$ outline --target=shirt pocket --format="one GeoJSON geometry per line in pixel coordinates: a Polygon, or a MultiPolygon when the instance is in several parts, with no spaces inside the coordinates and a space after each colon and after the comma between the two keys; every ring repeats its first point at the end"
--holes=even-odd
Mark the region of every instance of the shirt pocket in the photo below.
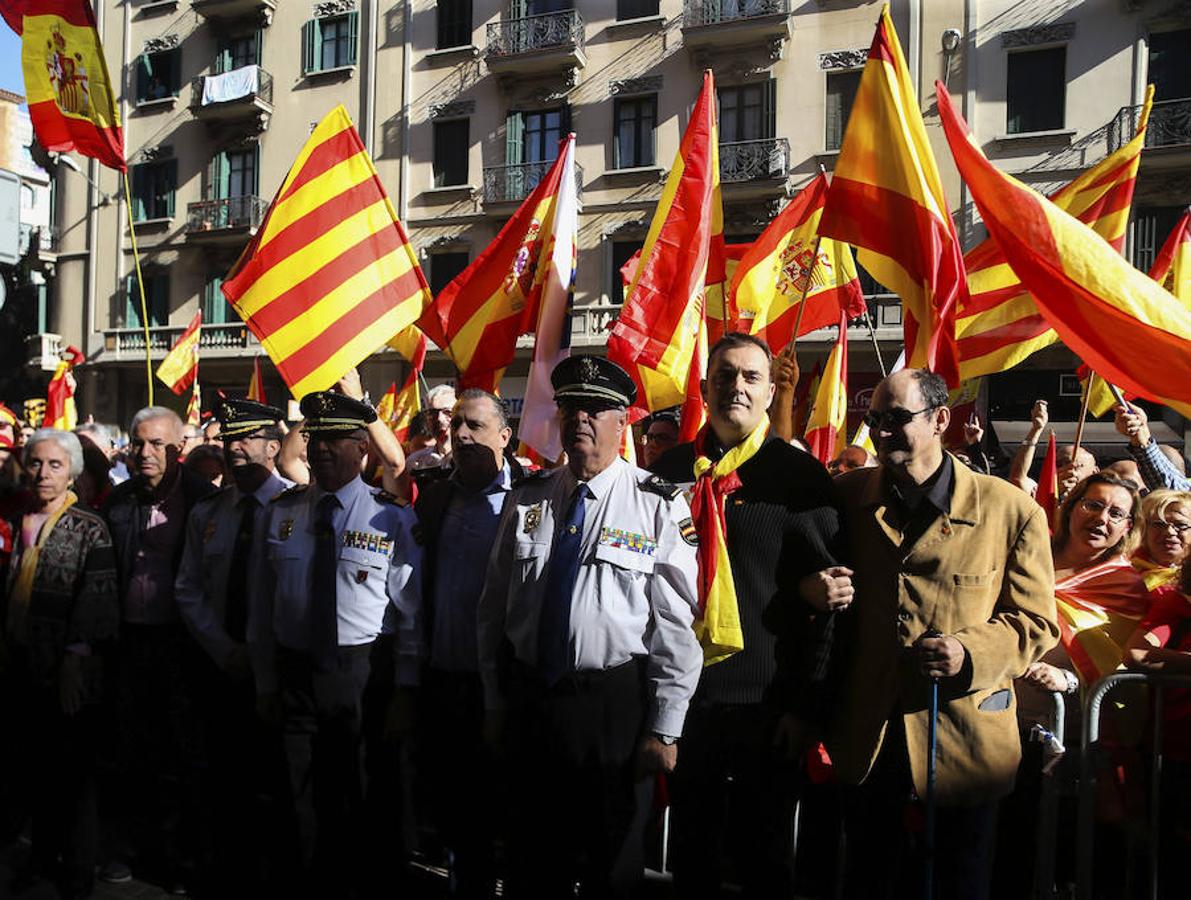
{"type": "Polygon", "coordinates": [[[548,543],[541,541],[524,540],[519,538],[514,542],[512,576],[523,584],[534,580],[543,577],[548,550],[548,543]]]}
{"type": "Polygon", "coordinates": [[[388,561],[388,557],[380,553],[349,546],[340,547],[339,557],[340,569],[346,572],[357,584],[362,584],[371,579],[382,577],[388,561]]]}
{"type": "Polygon", "coordinates": [[[655,557],[649,554],[624,548],[600,544],[596,546],[594,556],[597,561],[609,563],[635,577],[652,574],[655,564],[655,557]]]}

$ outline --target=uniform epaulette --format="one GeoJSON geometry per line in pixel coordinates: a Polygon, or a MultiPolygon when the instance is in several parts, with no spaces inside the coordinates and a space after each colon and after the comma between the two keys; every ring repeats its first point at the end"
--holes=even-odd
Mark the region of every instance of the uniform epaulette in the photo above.
{"type": "Polygon", "coordinates": [[[644,481],[640,482],[640,488],[663,497],[668,500],[673,500],[682,492],[681,488],[657,475],[649,475],[644,481]]]}
{"type": "Polygon", "coordinates": [[[272,498],[271,502],[275,503],[285,498],[298,495],[308,489],[309,485],[299,484],[295,484],[290,487],[282,491],[272,498]]]}
{"type": "Polygon", "coordinates": [[[224,495],[228,492],[231,491],[233,486],[229,484],[230,485],[225,485],[217,489],[213,492],[205,495],[197,500],[195,504],[197,506],[214,500],[224,495]]]}
{"type": "Polygon", "coordinates": [[[534,480],[547,478],[555,469],[540,468],[532,471],[526,471],[520,476],[513,481],[512,486],[517,487],[523,484],[529,483],[534,480]]]}
{"type": "Polygon", "coordinates": [[[408,500],[402,499],[391,493],[384,490],[379,490],[373,495],[377,501],[394,505],[401,507],[405,507],[409,505],[408,500]]]}

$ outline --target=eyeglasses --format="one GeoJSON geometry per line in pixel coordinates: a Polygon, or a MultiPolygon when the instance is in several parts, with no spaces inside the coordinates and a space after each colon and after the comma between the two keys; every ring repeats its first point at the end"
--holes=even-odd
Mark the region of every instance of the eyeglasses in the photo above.
{"type": "Polygon", "coordinates": [[[1110,506],[1098,500],[1084,498],[1079,501],[1080,508],[1089,514],[1097,516],[1106,512],[1110,522],[1118,524],[1133,517],[1129,512],[1116,506],[1110,506]]]}
{"type": "Polygon", "coordinates": [[[644,439],[646,443],[677,443],[677,436],[669,434],[653,433],[646,433],[644,439]]]}
{"type": "Polygon", "coordinates": [[[1148,522],[1148,526],[1156,531],[1164,531],[1169,529],[1174,531],[1176,535],[1181,537],[1184,533],[1191,529],[1191,523],[1173,521],[1158,519],[1153,519],[1148,522]]]}
{"type": "Polygon", "coordinates": [[[901,429],[908,425],[916,416],[933,411],[939,407],[929,406],[921,410],[911,411],[901,407],[897,407],[881,412],[871,411],[865,415],[863,420],[870,429],[901,429]]]}

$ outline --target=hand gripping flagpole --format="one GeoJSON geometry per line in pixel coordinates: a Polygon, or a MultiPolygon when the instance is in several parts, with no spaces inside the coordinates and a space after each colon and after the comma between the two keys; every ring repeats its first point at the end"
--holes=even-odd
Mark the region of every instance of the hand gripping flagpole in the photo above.
{"type": "Polygon", "coordinates": [[[133,207],[127,168],[123,172],[123,180],[126,204],[129,212],[129,230],[139,293],[141,316],[145,347],[145,360],[147,380],[147,406],[154,406],[154,387],[149,323],[143,281],[142,270],[135,232],[135,224],[132,213],[133,207]]]}

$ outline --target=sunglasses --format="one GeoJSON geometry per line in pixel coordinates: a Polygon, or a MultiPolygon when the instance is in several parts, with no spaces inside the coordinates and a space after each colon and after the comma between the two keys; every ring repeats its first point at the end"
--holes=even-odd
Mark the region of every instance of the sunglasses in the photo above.
{"type": "Polygon", "coordinates": [[[881,429],[887,430],[905,428],[916,416],[936,410],[938,406],[929,406],[921,410],[911,411],[901,407],[897,407],[881,412],[871,411],[865,415],[863,420],[870,430],[881,429]]]}

